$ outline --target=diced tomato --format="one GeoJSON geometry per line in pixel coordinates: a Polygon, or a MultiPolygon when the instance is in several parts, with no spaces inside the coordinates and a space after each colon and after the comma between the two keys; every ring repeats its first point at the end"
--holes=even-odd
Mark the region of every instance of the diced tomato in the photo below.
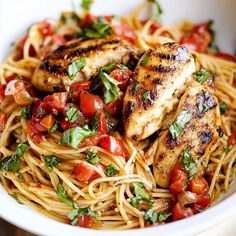
{"type": "Polygon", "coordinates": [[[63,35],[55,33],[52,35],[52,40],[53,44],[59,46],[63,45],[66,41],[63,35]]]}
{"type": "Polygon", "coordinates": [[[214,54],[214,56],[221,58],[228,61],[236,62],[236,58],[233,56],[229,54],[221,52],[217,52],[219,53],[214,54]]]}
{"type": "Polygon", "coordinates": [[[50,114],[47,114],[47,116],[46,114],[40,122],[40,125],[44,127],[46,130],[46,131],[50,130],[53,126],[55,122],[55,121],[54,117],[50,114]]]}
{"type": "Polygon", "coordinates": [[[113,70],[110,74],[110,76],[119,82],[121,83],[117,86],[123,91],[125,91],[126,90],[129,83],[132,75],[132,71],[131,71],[128,69],[117,69],[113,70]]]}
{"type": "Polygon", "coordinates": [[[184,191],[188,175],[187,174],[184,170],[182,170],[180,165],[179,164],[175,166],[171,172],[170,187],[169,187],[172,193],[176,194],[181,192],[184,191]]]}
{"type": "Polygon", "coordinates": [[[103,101],[99,96],[91,94],[92,93],[81,93],[80,96],[80,109],[81,111],[85,116],[92,117],[95,112],[98,111],[102,110],[104,105],[103,101]]]}
{"type": "Polygon", "coordinates": [[[179,202],[173,207],[172,212],[172,217],[174,221],[181,219],[186,218],[193,215],[193,212],[191,208],[182,206],[179,202]]]}
{"type": "Polygon", "coordinates": [[[51,95],[46,96],[43,101],[42,107],[44,108],[47,113],[50,113],[52,109],[54,109],[58,111],[64,111],[66,105],[67,99],[67,93],[65,92],[61,92],[59,93],[55,93],[51,95]]]}
{"type": "Polygon", "coordinates": [[[112,136],[106,135],[108,136],[103,137],[99,142],[100,147],[104,148],[104,149],[113,154],[119,156],[125,156],[125,149],[124,145],[123,140],[117,138],[112,136]]]}
{"type": "Polygon", "coordinates": [[[105,112],[101,112],[99,115],[98,126],[98,131],[100,134],[104,134],[108,133],[109,130],[107,124],[106,117],[104,113],[105,112]]]}
{"type": "Polygon", "coordinates": [[[123,105],[124,93],[120,93],[120,97],[117,99],[106,104],[105,105],[105,109],[108,113],[112,115],[116,115],[121,114],[123,105]]]}
{"type": "Polygon", "coordinates": [[[189,186],[188,187],[190,191],[199,195],[201,195],[208,192],[209,188],[209,186],[205,178],[203,177],[197,177],[193,178],[189,183],[189,186]]]}
{"type": "Polygon", "coordinates": [[[87,215],[80,215],[82,216],[78,216],[78,221],[77,226],[85,228],[91,228],[92,222],[92,217],[87,215]]]}
{"type": "Polygon", "coordinates": [[[35,142],[39,143],[41,141],[42,133],[46,131],[45,127],[43,127],[40,123],[38,119],[31,119],[28,123],[26,131],[27,133],[35,142]]]}
{"type": "Polygon", "coordinates": [[[206,51],[211,42],[212,37],[210,32],[209,31],[209,23],[203,23],[195,26],[191,32],[187,35],[185,35],[181,38],[180,43],[181,44],[182,44],[188,48],[190,49],[201,53],[206,51]]]}
{"type": "Polygon", "coordinates": [[[52,24],[50,22],[46,21],[45,21],[41,23],[40,23],[38,28],[39,28],[40,33],[45,36],[52,35],[54,33],[54,29],[52,24]]]}
{"type": "Polygon", "coordinates": [[[210,205],[211,201],[210,196],[207,194],[202,194],[204,195],[200,195],[197,197],[197,201],[198,202],[194,203],[194,205],[193,209],[195,213],[201,212],[203,210],[208,206],[210,205]]]}
{"type": "Polygon", "coordinates": [[[161,25],[161,24],[157,22],[153,22],[151,25],[151,29],[150,27],[152,33],[153,33],[162,26],[161,25]]]}
{"type": "Polygon", "coordinates": [[[236,145],[236,131],[235,129],[229,137],[228,136],[227,144],[228,146],[232,146],[236,145]]]}
{"type": "Polygon", "coordinates": [[[85,17],[84,17],[82,25],[85,26],[86,26],[91,23],[96,22],[98,17],[93,15],[90,13],[86,13],[85,17]]]}
{"type": "Polygon", "coordinates": [[[5,95],[13,95],[14,99],[17,104],[22,106],[31,105],[31,104],[33,101],[33,99],[28,91],[24,82],[19,80],[11,80],[7,85],[5,91],[5,95]]]}
{"type": "Polygon", "coordinates": [[[5,113],[1,112],[0,113],[0,131],[1,133],[4,129],[7,121],[7,115],[5,113]]]}
{"type": "MultiPolygon", "coordinates": [[[[71,96],[74,102],[77,102],[80,98],[80,96],[81,92],[89,90],[91,86],[91,81],[82,81],[84,82],[80,82],[72,83],[74,84],[70,85],[69,90],[71,96]]],[[[66,89],[65,90],[66,92],[66,89]]]]}
{"type": "Polygon", "coordinates": [[[11,80],[15,80],[18,76],[17,74],[13,74],[5,78],[5,79],[8,84],[11,80]]]}
{"type": "Polygon", "coordinates": [[[117,21],[112,24],[112,29],[115,35],[132,43],[134,43],[137,36],[136,35],[133,29],[128,23],[124,22],[117,22],[117,21]]]}
{"type": "Polygon", "coordinates": [[[88,165],[82,162],[75,166],[75,167],[73,171],[73,174],[74,178],[75,178],[82,182],[86,183],[92,180],[97,178],[98,176],[96,171],[94,170],[88,165]]]}
{"type": "Polygon", "coordinates": [[[5,85],[1,84],[0,85],[0,101],[3,100],[4,100],[5,96],[5,85]]]}

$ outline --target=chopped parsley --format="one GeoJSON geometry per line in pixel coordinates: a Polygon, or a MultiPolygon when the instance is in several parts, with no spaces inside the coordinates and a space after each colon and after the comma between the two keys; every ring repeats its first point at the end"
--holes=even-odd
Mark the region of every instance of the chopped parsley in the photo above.
{"type": "Polygon", "coordinates": [[[140,200],[144,200],[148,201],[150,200],[150,196],[148,194],[144,189],[143,187],[144,187],[142,183],[140,183],[136,182],[138,183],[133,183],[134,189],[134,191],[135,197],[131,198],[131,204],[135,207],[137,207],[140,201],[140,200]]]}
{"type": "Polygon", "coordinates": [[[182,164],[184,168],[188,173],[189,177],[189,181],[190,180],[194,177],[198,170],[198,168],[195,161],[192,156],[188,150],[184,150],[182,153],[182,164]]]}
{"type": "Polygon", "coordinates": [[[177,118],[176,122],[175,122],[169,126],[169,131],[171,134],[173,139],[177,139],[178,137],[181,133],[187,123],[191,120],[192,116],[191,112],[189,110],[185,110],[181,112],[177,118]]]}
{"type": "Polygon", "coordinates": [[[89,11],[92,3],[94,1],[92,0],[82,0],[81,5],[81,6],[84,10],[89,11]]]}
{"type": "Polygon", "coordinates": [[[61,201],[74,208],[75,208],[75,204],[76,205],[72,200],[68,198],[67,194],[62,184],[59,183],[57,186],[57,190],[56,192],[58,197],[61,201]]]}
{"type": "Polygon", "coordinates": [[[220,105],[220,114],[222,115],[226,113],[227,109],[227,104],[225,102],[221,102],[220,105]]]}
{"type": "Polygon", "coordinates": [[[201,85],[202,84],[208,80],[211,76],[212,74],[210,72],[203,70],[201,70],[194,73],[197,83],[198,81],[201,85]]]}
{"type": "Polygon", "coordinates": [[[90,130],[88,126],[86,125],[82,126],[84,127],[80,126],[71,128],[63,132],[62,137],[60,141],[61,144],[66,144],[72,147],[73,148],[77,148],[80,143],[81,145],[81,143],[84,139],[94,135],[97,132],[94,130],[90,130]]]}
{"type": "Polygon", "coordinates": [[[0,161],[0,170],[3,171],[7,171],[18,172],[20,168],[20,158],[21,158],[28,147],[28,144],[24,143],[19,143],[17,147],[15,153],[15,155],[9,156],[8,156],[4,158],[0,161]]]}
{"type": "Polygon", "coordinates": [[[161,22],[160,21],[161,14],[163,13],[162,7],[161,9],[160,3],[156,0],[148,0],[148,1],[153,3],[153,14],[152,19],[157,22],[161,22]]]}
{"type": "Polygon", "coordinates": [[[69,78],[72,80],[74,79],[78,72],[84,68],[86,64],[87,60],[87,58],[88,57],[84,56],[83,57],[72,62],[69,66],[67,71],[68,73],[69,78]]]}
{"type": "Polygon", "coordinates": [[[149,91],[147,91],[142,94],[142,95],[144,99],[150,99],[151,97],[151,92],[149,91]]]}
{"type": "Polygon", "coordinates": [[[75,107],[71,107],[66,113],[66,115],[70,123],[73,123],[78,120],[80,116],[79,117],[79,112],[77,108],[75,107]]]}
{"type": "Polygon", "coordinates": [[[227,146],[224,146],[224,152],[227,154],[229,151],[229,146],[225,145],[227,146]]]}
{"type": "Polygon", "coordinates": [[[95,153],[90,149],[87,149],[86,151],[87,157],[86,155],[86,159],[90,164],[94,165],[98,163],[101,159],[99,155],[95,153]]]}
{"type": "Polygon", "coordinates": [[[21,115],[26,119],[30,119],[32,115],[31,112],[31,107],[29,106],[24,106],[22,107],[21,108],[21,115]]]}
{"type": "Polygon", "coordinates": [[[48,156],[46,157],[45,158],[45,162],[47,167],[50,173],[53,169],[53,167],[55,167],[61,164],[59,163],[61,162],[60,159],[54,156],[48,156]]]}
{"type": "Polygon", "coordinates": [[[107,176],[111,177],[112,176],[118,173],[119,171],[113,164],[109,164],[106,168],[106,172],[107,176]]]}
{"type": "Polygon", "coordinates": [[[170,215],[171,217],[171,213],[163,213],[157,214],[156,211],[155,213],[153,209],[149,209],[149,210],[145,212],[144,217],[145,220],[148,220],[153,224],[157,222],[161,222],[166,220],[170,215]]]}
{"type": "Polygon", "coordinates": [[[146,55],[144,55],[141,60],[140,65],[142,66],[146,66],[147,61],[148,63],[149,57],[146,55]]]}

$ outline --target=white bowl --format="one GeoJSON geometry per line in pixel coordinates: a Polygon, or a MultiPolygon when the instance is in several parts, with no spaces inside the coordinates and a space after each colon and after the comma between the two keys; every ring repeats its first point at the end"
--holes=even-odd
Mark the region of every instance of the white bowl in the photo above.
{"type": "MultiPolygon", "coordinates": [[[[232,191],[222,196],[221,201],[214,206],[204,212],[186,219],[160,226],[147,228],[124,231],[103,231],[91,230],[72,226],[60,223],[50,219],[30,208],[16,203],[5,191],[1,186],[0,188],[0,216],[6,220],[19,227],[38,235],[57,236],[63,236],[67,235],[74,236],[83,235],[106,236],[111,235],[116,236],[120,235],[127,236],[133,234],[137,236],[150,235],[194,235],[207,229],[222,221],[236,211],[236,194],[232,191]]],[[[198,22],[205,21],[211,19],[215,20],[215,28],[217,32],[218,43],[223,51],[234,53],[236,38],[236,29],[235,25],[236,19],[235,11],[236,7],[236,0],[230,0],[160,0],[164,10],[163,22],[168,25],[179,22],[185,18],[198,22]]],[[[49,17],[58,17],[62,10],[71,10],[72,2],[69,0],[10,0],[5,1],[1,0],[0,3],[0,61],[3,61],[10,49],[10,44],[25,33],[28,26],[33,23],[49,17]]],[[[117,14],[124,15],[128,13],[143,0],[96,0],[91,10],[97,14],[117,14]]]]}

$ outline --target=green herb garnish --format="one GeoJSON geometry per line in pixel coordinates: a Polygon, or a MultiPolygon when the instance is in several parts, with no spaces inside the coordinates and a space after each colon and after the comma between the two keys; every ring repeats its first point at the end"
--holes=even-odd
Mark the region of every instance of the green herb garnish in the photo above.
{"type": "Polygon", "coordinates": [[[151,92],[149,91],[147,91],[142,94],[142,95],[144,99],[150,99],[151,97],[151,92]]]}
{"type": "Polygon", "coordinates": [[[198,81],[201,85],[202,84],[208,80],[211,76],[211,73],[207,71],[203,70],[201,70],[194,73],[197,83],[198,81]]]}
{"type": "Polygon", "coordinates": [[[229,146],[225,145],[227,146],[224,146],[224,152],[227,154],[229,151],[229,146]]]}
{"type": "MultiPolygon", "coordinates": [[[[199,113],[200,112],[205,112],[209,110],[211,108],[215,106],[216,106],[216,102],[214,100],[212,96],[208,91],[204,90],[203,89],[202,93],[204,101],[203,102],[200,98],[198,104],[199,113]]],[[[200,95],[199,97],[201,98],[200,95]]]]}
{"type": "Polygon", "coordinates": [[[31,112],[31,107],[29,106],[24,106],[22,107],[21,108],[21,115],[26,119],[30,119],[32,115],[31,112]]]}
{"type": "Polygon", "coordinates": [[[79,119],[79,112],[77,108],[75,107],[71,107],[66,113],[66,115],[70,123],[73,123],[79,119]]]}
{"type": "Polygon", "coordinates": [[[59,165],[60,165],[61,162],[60,159],[54,156],[49,156],[45,157],[45,162],[47,167],[50,173],[53,169],[53,167],[55,167],[59,165]]]}
{"type": "Polygon", "coordinates": [[[94,153],[91,149],[87,149],[86,151],[87,157],[86,155],[86,160],[93,165],[97,164],[101,159],[98,154],[94,153]]]}
{"type": "Polygon", "coordinates": [[[92,0],[82,0],[81,5],[81,6],[84,10],[89,11],[92,3],[94,1],[92,0]]]}
{"type": "Polygon", "coordinates": [[[144,189],[144,187],[142,183],[133,183],[134,189],[135,197],[131,198],[131,204],[135,207],[137,207],[140,201],[140,200],[144,200],[149,201],[150,199],[149,195],[148,194],[144,189]]]}
{"type": "Polygon", "coordinates": [[[50,134],[56,131],[57,129],[58,131],[59,126],[57,122],[55,122],[55,124],[53,126],[48,132],[50,134]]]}
{"type": "Polygon", "coordinates": [[[144,55],[141,60],[140,63],[141,66],[146,66],[147,61],[148,63],[149,57],[146,55],[144,55]]]}
{"type": "Polygon", "coordinates": [[[98,125],[99,117],[98,112],[95,112],[92,118],[91,122],[91,126],[92,130],[97,130],[98,129],[98,125]]]}
{"type": "Polygon", "coordinates": [[[161,9],[160,3],[156,0],[148,0],[148,1],[153,3],[153,14],[152,19],[157,22],[161,22],[160,21],[161,14],[163,13],[162,7],[161,9]]]}
{"type": "Polygon", "coordinates": [[[86,64],[87,60],[87,58],[88,57],[84,56],[83,57],[72,62],[69,66],[67,71],[68,73],[69,78],[72,80],[74,79],[78,72],[84,68],[86,64]]]}
{"type": "Polygon", "coordinates": [[[113,164],[109,164],[106,168],[106,173],[108,177],[109,175],[109,177],[114,175],[118,173],[119,171],[113,164]]]}
{"type": "Polygon", "coordinates": [[[144,215],[144,219],[147,220],[148,220],[153,224],[157,222],[161,222],[166,220],[170,215],[171,217],[171,213],[163,213],[157,214],[156,211],[155,213],[153,209],[149,209],[144,215]]]}
{"type": "Polygon", "coordinates": [[[220,114],[222,115],[226,113],[227,109],[227,104],[225,102],[221,102],[220,105],[220,114]]]}
{"type": "Polygon", "coordinates": [[[190,152],[188,150],[184,150],[182,153],[182,164],[184,168],[188,173],[189,175],[189,180],[190,180],[194,177],[198,170],[198,168],[195,161],[192,156],[190,152]]]}

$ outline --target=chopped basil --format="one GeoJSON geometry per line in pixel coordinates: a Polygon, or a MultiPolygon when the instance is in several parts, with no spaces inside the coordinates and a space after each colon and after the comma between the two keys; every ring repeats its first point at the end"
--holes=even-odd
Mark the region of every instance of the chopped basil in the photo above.
{"type": "Polygon", "coordinates": [[[42,108],[41,108],[37,110],[38,116],[41,117],[42,117],[46,114],[48,113],[42,108]]]}
{"type": "Polygon", "coordinates": [[[56,192],[59,199],[68,205],[74,208],[75,208],[75,204],[72,200],[68,198],[67,194],[62,184],[59,183],[57,186],[57,190],[56,192]]]}
{"type": "Polygon", "coordinates": [[[128,70],[130,69],[126,66],[122,64],[117,64],[117,67],[122,70],[128,70]]]}
{"type": "Polygon", "coordinates": [[[82,127],[80,126],[71,128],[63,132],[62,137],[60,141],[61,144],[66,144],[72,147],[73,148],[77,148],[78,146],[84,139],[94,135],[95,133],[96,135],[96,131],[92,130],[89,129],[87,125],[86,125],[82,127]]]}
{"type": "Polygon", "coordinates": [[[30,119],[32,115],[31,112],[31,107],[29,106],[24,106],[22,107],[21,108],[21,115],[26,119],[30,119]]]}
{"type": "MultiPolygon", "coordinates": [[[[111,66],[109,65],[108,67],[104,67],[101,69],[100,76],[101,80],[103,83],[105,88],[104,89],[104,101],[106,104],[110,102],[119,98],[119,90],[118,85],[121,84],[106,73],[108,73],[112,70],[110,70],[111,66]]],[[[112,65],[114,69],[114,65],[112,63],[112,65]]]]}
{"type": "Polygon", "coordinates": [[[54,156],[48,156],[46,157],[45,158],[45,162],[47,167],[50,173],[53,169],[53,167],[55,167],[61,164],[59,163],[61,162],[60,159],[54,156]]]}
{"type": "Polygon", "coordinates": [[[79,119],[79,112],[77,108],[75,107],[71,107],[66,113],[66,115],[70,123],[73,123],[79,119]]]}
{"type": "Polygon", "coordinates": [[[137,207],[141,199],[149,201],[150,199],[149,195],[148,194],[143,188],[144,187],[142,183],[133,183],[134,189],[135,197],[131,198],[131,204],[135,207],[137,207]]]}
{"type": "Polygon", "coordinates": [[[84,56],[83,57],[72,62],[69,66],[67,71],[68,73],[69,78],[72,80],[74,79],[78,72],[84,68],[86,64],[87,60],[87,58],[88,57],[84,56]]]}
{"type": "Polygon", "coordinates": [[[189,110],[185,110],[180,113],[180,114],[177,118],[176,122],[175,122],[169,126],[169,131],[171,134],[173,139],[177,139],[178,137],[181,133],[184,128],[185,125],[191,120],[192,116],[191,112],[189,110]]]}
{"type": "Polygon", "coordinates": [[[151,92],[149,91],[147,91],[142,94],[142,95],[144,99],[150,99],[151,97],[151,92]]]}
{"type": "Polygon", "coordinates": [[[137,94],[137,93],[139,89],[139,83],[138,82],[134,82],[133,89],[133,93],[136,94],[137,94]]]}
{"type": "Polygon", "coordinates": [[[208,80],[211,76],[211,73],[207,71],[203,70],[201,70],[194,73],[197,83],[198,81],[201,85],[202,84],[208,80]]]}
{"type": "Polygon", "coordinates": [[[91,126],[92,130],[97,130],[98,129],[98,125],[99,117],[98,112],[95,112],[92,118],[91,122],[91,126]]]}
{"type": "Polygon", "coordinates": [[[141,60],[140,63],[141,66],[146,66],[147,61],[148,63],[149,57],[146,55],[144,55],[141,60]]]}
{"type": "Polygon", "coordinates": [[[18,198],[16,194],[9,194],[17,203],[22,204],[18,198]]]}
{"type": "Polygon", "coordinates": [[[225,145],[227,146],[224,146],[224,152],[227,153],[229,152],[229,146],[225,145]]]}
{"type": "Polygon", "coordinates": [[[109,177],[114,175],[118,173],[119,171],[113,164],[109,164],[106,168],[106,173],[108,177],[109,175],[109,177]]]}
{"type": "Polygon", "coordinates": [[[220,105],[220,114],[225,114],[227,110],[227,104],[225,102],[221,102],[220,105]]]}
{"type": "Polygon", "coordinates": [[[199,112],[205,112],[209,110],[211,108],[216,106],[216,102],[214,100],[212,96],[208,91],[204,90],[203,89],[201,97],[200,95],[199,97],[198,95],[198,108],[199,112]]]}
{"type": "Polygon", "coordinates": [[[90,163],[94,165],[98,163],[101,159],[98,154],[94,153],[91,149],[87,149],[86,151],[87,157],[86,155],[86,160],[90,163]]]}
{"type": "Polygon", "coordinates": [[[149,210],[145,212],[144,217],[145,220],[148,220],[153,224],[157,222],[161,222],[166,220],[170,215],[171,217],[171,213],[163,213],[157,214],[156,211],[155,213],[153,209],[149,209],[149,210]]]}
{"type": "Polygon", "coordinates": [[[158,1],[156,0],[148,0],[148,1],[153,3],[153,14],[152,19],[157,22],[160,22],[160,18],[162,13],[163,13],[162,9],[158,1]]]}
{"type": "Polygon", "coordinates": [[[88,208],[81,208],[77,207],[79,208],[74,209],[68,214],[68,218],[71,220],[71,224],[73,225],[77,225],[78,221],[78,216],[80,216],[85,215],[90,216],[94,218],[98,221],[98,217],[97,214],[90,210],[92,209],[88,208]]]}
{"type": "Polygon", "coordinates": [[[56,131],[57,129],[58,131],[59,126],[57,122],[55,122],[55,124],[53,126],[48,132],[50,134],[56,131]]]}
{"type": "Polygon", "coordinates": [[[192,53],[192,57],[196,60],[197,57],[196,54],[192,53]]]}
{"type": "Polygon", "coordinates": [[[188,172],[189,176],[189,180],[190,180],[194,177],[198,170],[198,168],[195,161],[192,156],[190,152],[188,150],[184,150],[182,153],[182,164],[185,170],[188,172]]]}
{"type": "Polygon", "coordinates": [[[92,0],[82,0],[81,5],[81,6],[84,10],[89,11],[92,3],[94,1],[92,0]]]}
{"type": "Polygon", "coordinates": [[[19,143],[17,147],[15,153],[16,154],[12,156],[8,156],[4,158],[0,161],[0,170],[3,171],[1,170],[7,171],[18,172],[20,168],[20,158],[21,158],[28,147],[28,144],[24,143],[19,143]]]}

